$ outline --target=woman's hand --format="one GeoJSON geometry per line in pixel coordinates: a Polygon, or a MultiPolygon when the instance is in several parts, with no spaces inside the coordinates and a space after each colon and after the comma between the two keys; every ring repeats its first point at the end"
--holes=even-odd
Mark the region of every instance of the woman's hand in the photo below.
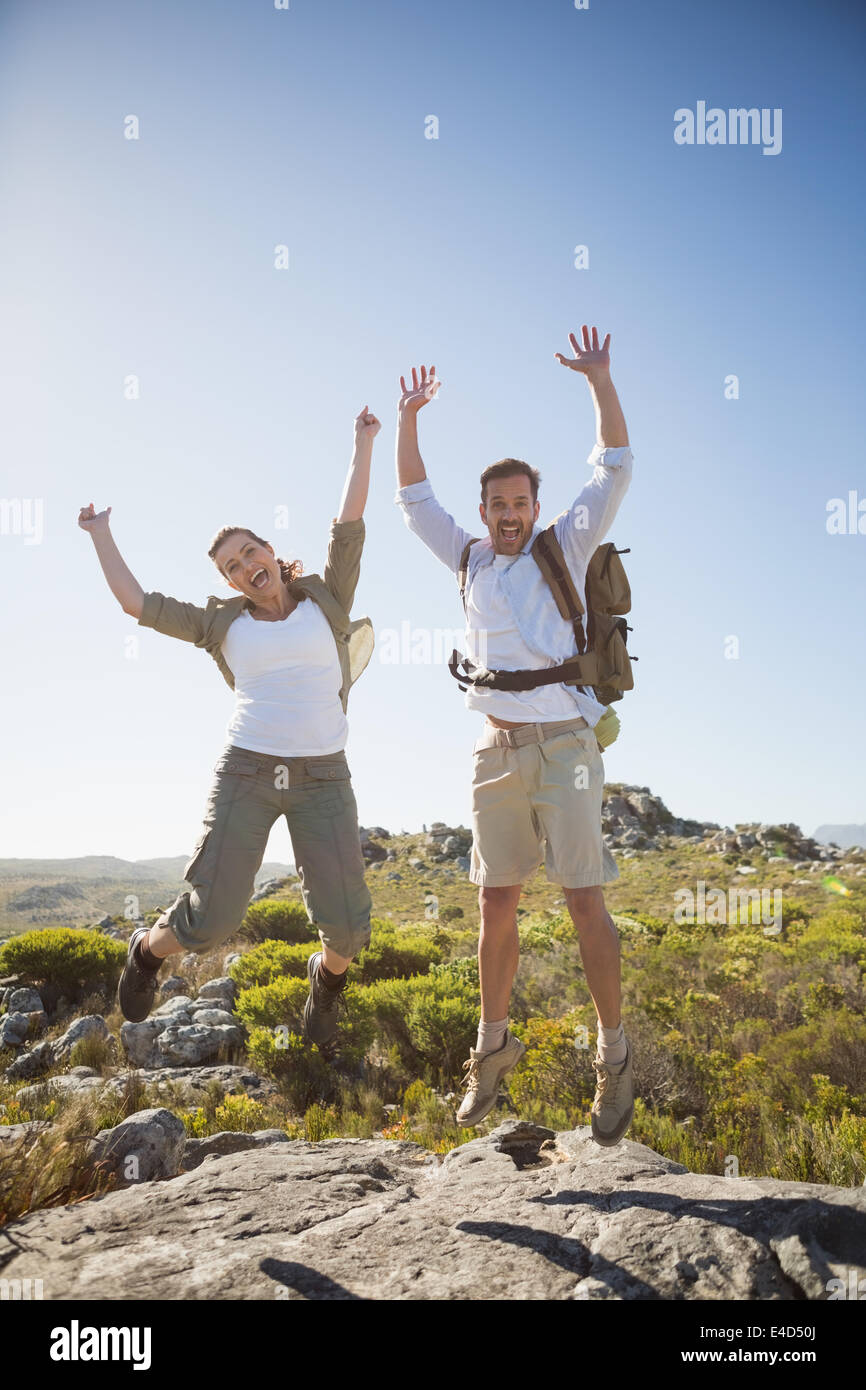
{"type": "Polygon", "coordinates": [[[106,532],[109,528],[109,519],[112,508],[110,507],[97,514],[94,510],[94,505],[92,501],[87,507],[82,507],[79,514],[78,523],[81,528],[92,534],[98,532],[106,532]]]}
{"type": "Polygon", "coordinates": [[[382,426],[376,416],[368,411],[366,404],[355,419],[354,424],[356,441],[365,440],[371,442],[382,426]]]}
{"type": "Polygon", "coordinates": [[[402,416],[407,414],[414,415],[431,399],[436,395],[441,384],[435,377],[435,366],[431,365],[429,375],[426,366],[420,366],[420,379],[418,369],[412,367],[412,386],[407,386],[404,377],[399,377],[402,393],[398,406],[398,414],[402,416]]]}

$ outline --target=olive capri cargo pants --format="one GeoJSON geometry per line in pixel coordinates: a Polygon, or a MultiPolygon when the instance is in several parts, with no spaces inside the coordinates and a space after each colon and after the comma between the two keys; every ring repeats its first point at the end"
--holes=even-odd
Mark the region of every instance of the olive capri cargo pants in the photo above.
{"type": "Polygon", "coordinates": [[[327,946],[343,957],[352,958],[369,942],[371,898],[365,881],[355,799],[345,752],[303,757],[274,757],[229,745],[216,765],[200,837],[183,874],[190,886],[159,919],[190,952],[203,953],[222,944],[235,933],[245,914],[264,855],[271,827],[282,813],[286,817],[308,917],[327,946]]]}

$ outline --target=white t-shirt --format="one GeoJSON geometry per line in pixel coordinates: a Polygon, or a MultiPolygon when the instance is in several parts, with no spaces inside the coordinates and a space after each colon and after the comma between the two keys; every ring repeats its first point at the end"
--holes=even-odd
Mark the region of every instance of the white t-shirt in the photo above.
{"type": "MultiPolygon", "coordinates": [[[[467,606],[467,649],[471,657],[492,669],[520,670],[537,668],[539,664],[538,654],[528,647],[516,626],[511,602],[503,586],[503,577],[519,557],[495,553],[489,566],[479,568],[468,591],[467,606]],[[479,630],[483,632],[483,649],[476,639],[479,630]]],[[[577,717],[581,712],[564,684],[549,684],[522,691],[507,692],[469,687],[466,698],[467,707],[509,721],[543,722],[577,717]]]]}
{"type": "Polygon", "coordinates": [[[246,608],[231,624],[220,649],[235,678],[235,710],[226,730],[230,742],[239,747],[276,756],[297,756],[333,753],[344,749],[349,728],[339,696],[342,676],[334,635],[320,606],[307,597],[282,621],[256,620],[246,608]]]}

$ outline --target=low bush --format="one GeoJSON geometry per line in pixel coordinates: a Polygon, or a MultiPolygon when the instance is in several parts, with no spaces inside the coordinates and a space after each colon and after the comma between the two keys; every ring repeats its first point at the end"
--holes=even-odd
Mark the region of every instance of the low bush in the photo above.
{"type": "Polygon", "coordinates": [[[0,975],[16,975],[37,986],[47,986],[56,995],[63,994],[76,995],[95,990],[111,992],[115,989],[126,959],[127,949],[125,944],[94,930],[57,927],[27,932],[11,938],[0,946],[0,975]]]}
{"type": "Polygon", "coordinates": [[[264,899],[250,904],[238,932],[243,939],[256,943],[268,940],[280,940],[295,943],[318,942],[318,937],[304,906],[300,903],[288,900],[264,899]]]}

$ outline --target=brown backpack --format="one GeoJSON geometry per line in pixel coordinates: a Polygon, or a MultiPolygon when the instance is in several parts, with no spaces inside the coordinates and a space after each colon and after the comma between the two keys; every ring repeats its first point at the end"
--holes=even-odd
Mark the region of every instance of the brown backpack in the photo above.
{"type": "MultiPolygon", "coordinates": [[[[554,532],[555,522],[538,534],[530,551],[552,592],[560,614],[572,623],[578,652],[556,667],[520,671],[488,670],[454,650],[448,667],[464,692],[468,685],[491,689],[521,691],[547,684],[563,683],[585,689],[589,686],[600,703],[607,705],[622,698],[624,692],[633,688],[632,660],[638,660],[627,651],[627,632],[631,630],[622,615],[631,611],[630,587],[620,555],[630,550],[618,550],[612,542],[602,544],[594,551],[587,569],[585,587],[587,607],[582,604],[554,532]]],[[[463,549],[457,579],[464,608],[470,549],[480,538],[472,538],[463,549]]]]}

